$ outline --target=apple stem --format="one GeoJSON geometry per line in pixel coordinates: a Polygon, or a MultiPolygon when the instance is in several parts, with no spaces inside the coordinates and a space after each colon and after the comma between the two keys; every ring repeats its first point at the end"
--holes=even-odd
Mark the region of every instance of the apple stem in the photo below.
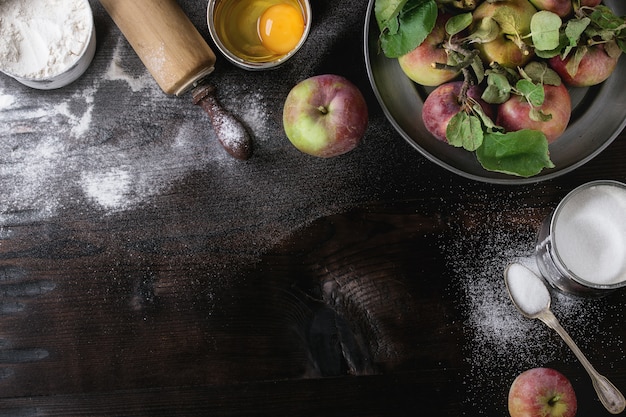
{"type": "Polygon", "coordinates": [[[479,53],[476,49],[470,50],[467,49],[458,44],[453,43],[452,39],[446,44],[446,48],[462,56],[463,60],[457,64],[452,66],[445,64],[441,64],[442,68],[457,70],[461,70],[470,66],[474,61],[476,57],[479,53]]]}
{"type": "Polygon", "coordinates": [[[505,76],[511,85],[515,85],[518,80],[519,80],[519,76],[497,62],[496,61],[492,61],[489,65],[491,69],[492,69],[496,72],[505,76]]]}
{"type": "Polygon", "coordinates": [[[324,114],[328,114],[328,110],[326,106],[319,105],[321,106],[317,106],[319,107],[317,108],[320,113],[326,115],[324,114]]]}
{"type": "Polygon", "coordinates": [[[464,77],[464,80],[459,93],[459,103],[464,110],[464,111],[468,112],[467,104],[468,100],[468,92],[471,85],[471,76],[467,68],[463,68],[462,72],[464,77]]]}
{"type": "Polygon", "coordinates": [[[549,406],[551,406],[551,407],[558,403],[561,399],[561,395],[557,394],[556,394],[550,398],[548,402],[549,406]]]}

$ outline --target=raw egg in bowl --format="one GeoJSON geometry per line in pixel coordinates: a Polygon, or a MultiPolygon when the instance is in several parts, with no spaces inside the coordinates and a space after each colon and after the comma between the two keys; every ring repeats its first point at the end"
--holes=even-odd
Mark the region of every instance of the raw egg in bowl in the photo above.
{"type": "Polygon", "coordinates": [[[272,68],[283,63],[299,50],[306,39],[310,29],[311,21],[311,9],[309,0],[210,0],[208,5],[207,18],[210,35],[220,52],[231,62],[240,67],[251,70],[258,70],[272,68]]]}

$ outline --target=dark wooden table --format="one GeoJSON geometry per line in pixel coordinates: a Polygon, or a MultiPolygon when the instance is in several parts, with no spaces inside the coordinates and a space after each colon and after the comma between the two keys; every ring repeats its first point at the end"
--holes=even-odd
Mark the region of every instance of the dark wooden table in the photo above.
{"type": "MultiPolygon", "coordinates": [[[[314,27],[303,50],[279,70],[254,73],[235,68],[220,57],[213,78],[223,105],[244,121],[255,139],[255,155],[247,162],[233,160],[218,146],[206,116],[189,98],[164,96],[99,4],[92,0],[98,39],[96,57],[86,74],[70,86],[54,91],[34,91],[5,76],[0,77],[0,416],[393,416],[412,415],[505,416],[508,388],[517,374],[532,367],[550,366],[570,377],[578,396],[580,417],[608,415],[597,400],[585,371],[558,336],[540,323],[521,317],[510,303],[503,287],[502,270],[511,259],[530,255],[539,223],[568,191],[593,179],[626,180],[626,136],[623,132],[603,153],[576,171],[553,180],[521,186],[487,184],[464,179],[424,159],[393,130],[375,100],[363,64],[362,38],[366,1],[314,1],[314,27]],[[370,124],[364,142],[350,154],[327,160],[305,156],[289,145],[281,126],[282,102],[296,81],[322,73],[338,73],[352,80],[364,92],[370,107],[370,124]]],[[[554,293],[554,312],[598,370],[626,391],[624,291],[599,299],[575,299],[554,293]]],[[[204,2],[181,1],[182,6],[207,40],[204,2]]]]}

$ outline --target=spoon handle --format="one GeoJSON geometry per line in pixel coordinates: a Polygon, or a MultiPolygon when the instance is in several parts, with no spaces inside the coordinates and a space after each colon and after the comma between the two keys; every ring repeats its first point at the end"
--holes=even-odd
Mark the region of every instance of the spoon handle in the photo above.
{"type": "Polygon", "coordinates": [[[588,373],[591,379],[595,390],[601,402],[608,411],[613,414],[618,414],[625,410],[626,405],[626,401],[623,394],[605,377],[597,372],[570,336],[562,327],[554,315],[550,310],[546,310],[538,318],[551,328],[557,332],[571,349],[588,373]]]}

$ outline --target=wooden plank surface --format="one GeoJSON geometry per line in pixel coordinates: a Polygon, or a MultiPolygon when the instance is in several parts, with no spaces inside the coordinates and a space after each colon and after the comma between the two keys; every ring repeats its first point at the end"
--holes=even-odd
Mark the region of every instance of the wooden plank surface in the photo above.
{"type": "MultiPolygon", "coordinates": [[[[586,181],[603,178],[626,181],[624,132],[602,154],[575,172],[541,184],[499,186],[465,180],[424,159],[395,133],[373,98],[362,63],[362,30],[365,1],[316,2],[312,35],[303,52],[278,70],[254,74],[232,67],[219,57],[214,79],[224,105],[245,122],[256,138],[255,156],[248,162],[234,161],[220,150],[205,116],[188,98],[163,96],[97,1],[93,3],[99,46],[92,66],[78,82],[50,93],[29,89],[6,77],[0,78],[0,193],[0,416],[50,416],[315,415],[319,416],[506,415],[506,395],[513,378],[528,367],[551,366],[565,373],[576,386],[581,416],[608,416],[595,397],[588,377],[566,346],[548,329],[519,315],[505,296],[501,272],[508,261],[531,253],[539,223],[568,191],[586,181]],[[353,153],[331,160],[320,160],[300,154],[286,141],[280,122],[281,102],[298,79],[332,71],[349,77],[365,92],[371,112],[367,138],[353,153]]],[[[575,300],[555,293],[555,313],[599,370],[626,391],[624,295],[623,291],[599,300],[575,300]]],[[[203,3],[182,0],[181,4],[206,39],[203,3]]]]}

